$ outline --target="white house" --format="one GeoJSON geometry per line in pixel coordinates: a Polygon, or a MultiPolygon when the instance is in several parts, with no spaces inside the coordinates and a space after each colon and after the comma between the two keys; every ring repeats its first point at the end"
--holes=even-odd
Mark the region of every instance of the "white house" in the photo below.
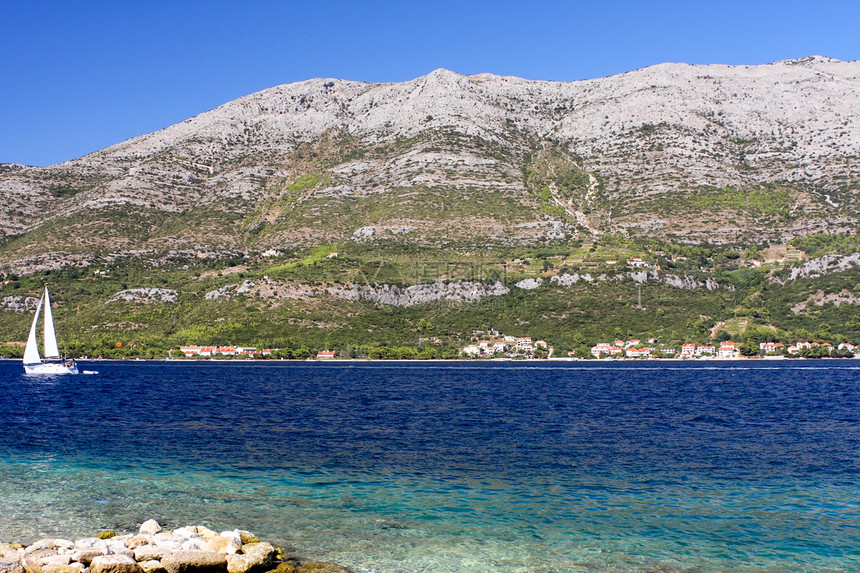
{"type": "Polygon", "coordinates": [[[643,348],[631,347],[626,350],[626,357],[650,357],[652,351],[648,348],[643,348]]]}
{"type": "Polygon", "coordinates": [[[766,353],[780,353],[784,350],[785,346],[783,344],[775,342],[762,342],[759,349],[766,353]]]}
{"type": "Polygon", "coordinates": [[[516,345],[516,350],[520,352],[529,353],[533,351],[532,339],[529,337],[523,337],[517,338],[516,345]]]}
{"type": "Polygon", "coordinates": [[[682,344],[680,357],[684,358],[691,358],[695,356],[696,345],[691,343],[682,344]]]}
{"type": "Polygon", "coordinates": [[[734,342],[726,341],[720,345],[717,355],[720,358],[736,358],[739,354],[739,350],[734,342]]]}
{"type": "Polygon", "coordinates": [[[480,349],[478,345],[469,345],[463,348],[463,352],[466,356],[475,357],[480,355],[480,349]]]}

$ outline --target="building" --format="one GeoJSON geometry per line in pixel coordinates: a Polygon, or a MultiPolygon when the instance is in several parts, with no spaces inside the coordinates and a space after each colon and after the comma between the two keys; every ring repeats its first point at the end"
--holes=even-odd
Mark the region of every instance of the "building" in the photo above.
{"type": "Polygon", "coordinates": [[[200,354],[201,346],[191,345],[193,346],[180,346],[180,351],[187,357],[192,357],[200,354]]]}
{"type": "Polygon", "coordinates": [[[597,358],[599,358],[603,355],[607,355],[612,356],[620,355],[624,353],[624,349],[618,346],[611,345],[607,343],[600,343],[591,348],[591,354],[597,358]]]}
{"type": "Polygon", "coordinates": [[[651,355],[651,349],[642,347],[643,348],[631,347],[626,350],[626,356],[635,358],[650,357],[651,355]]]}
{"type": "Polygon", "coordinates": [[[782,343],[772,342],[764,342],[759,344],[760,350],[767,354],[776,353],[783,353],[785,347],[782,343]]]}
{"type": "Polygon", "coordinates": [[[336,351],[319,351],[317,354],[317,359],[334,359],[336,355],[336,351]]]}
{"type": "Polygon", "coordinates": [[[466,356],[471,357],[476,357],[481,354],[480,349],[477,345],[469,345],[463,348],[463,352],[466,356]]]}
{"type": "Polygon", "coordinates": [[[532,353],[533,351],[532,339],[529,337],[521,337],[517,338],[516,345],[516,351],[524,353],[532,353]]]}
{"type": "Polygon", "coordinates": [[[739,356],[739,350],[734,342],[729,341],[721,342],[717,355],[720,358],[734,358],[739,356]]]}

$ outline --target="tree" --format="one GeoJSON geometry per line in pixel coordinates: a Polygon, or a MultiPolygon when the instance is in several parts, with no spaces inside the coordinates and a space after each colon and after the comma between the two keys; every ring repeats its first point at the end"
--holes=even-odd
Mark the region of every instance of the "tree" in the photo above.
{"type": "Polygon", "coordinates": [[[757,341],[753,338],[749,338],[740,346],[740,353],[744,356],[753,356],[759,354],[759,345],[757,341]]]}
{"type": "Polygon", "coordinates": [[[303,360],[308,358],[312,355],[312,351],[308,347],[304,346],[297,349],[292,352],[293,358],[303,360]]]}

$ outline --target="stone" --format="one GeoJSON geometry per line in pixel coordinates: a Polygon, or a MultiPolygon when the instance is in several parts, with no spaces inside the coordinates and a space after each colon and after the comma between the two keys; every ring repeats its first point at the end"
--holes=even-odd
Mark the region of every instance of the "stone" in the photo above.
{"type": "Polygon", "coordinates": [[[103,555],[94,558],[90,566],[90,573],[143,573],[142,569],[134,559],[125,555],[103,555]]]}
{"type": "Polygon", "coordinates": [[[71,560],[69,554],[59,554],[47,557],[41,559],[40,562],[43,568],[43,572],[45,566],[51,564],[64,565],[68,565],[71,560]]]}
{"type": "Polygon", "coordinates": [[[236,530],[236,532],[239,536],[243,544],[257,543],[261,540],[252,533],[248,531],[242,530],[236,530]]]}
{"type": "Polygon", "coordinates": [[[276,554],[276,550],[270,543],[264,542],[256,543],[247,544],[242,547],[242,554],[226,555],[228,573],[246,573],[251,570],[257,568],[266,568],[270,566],[276,554]]]}
{"type": "Polygon", "coordinates": [[[205,539],[209,539],[218,536],[218,533],[204,526],[197,526],[197,531],[200,536],[205,539]]]}
{"type": "Polygon", "coordinates": [[[306,561],[300,561],[292,557],[286,559],[273,570],[273,573],[351,573],[347,569],[335,564],[326,562],[306,561]]]}
{"type": "Polygon", "coordinates": [[[95,557],[105,554],[103,549],[97,548],[80,548],[74,550],[69,553],[70,558],[87,566],[89,566],[95,557]]]}
{"type": "Polygon", "coordinates": [[[75,543],[71,541],[63,539],[44,539],[36,542],[27,548],[33,550],[46,548],[51,549],[71,549],[75,547],[75,543]]]}
{"type": "Polygon", "coordinates": [[[176,537],[174,533],[169,531],[162,531],[161,533],[155,534],[151,536],[151,540],[156,543],[163,541],[168,541],[172,540],[176,537]]]}
{"type": "Polygon", "coordinates": [[[153,545],[143,545],[134,549],[134,559],[139,562],[155,560],[160,560],[171,550],[170,548],[153,545]]]}
{"type": "Polygon", "coordinates": [[[249,556],[241,554],[232,554],[226,556],[227,568],[228,573],[247,573],[254,566],[249,556]]]}
{"type": "Polygon", "coordinates": [[[147,545],[152,543],[152,536],[144,534],[142,535],[139,534],[125,541],[124,544],[126,547],[133,550],[138,547],[142,545],[147,545]]]}
{"type": "Polygon", "coordinates": [[[76,562],[66,564],[58,563],[48,563],[42,566],[42,573],[83,573],[85,567],[82,563],[76,562]]]}
{"type": "Polygon", "coordinates": [[[24,568],[27,573],[42,573],[42,559],[57,555],[58,555],[58,550],[53,548],[41,547],[36,547],[35,545],[27,548],[24,554],[21,558],[21,562],[24,568]]]}
{"type": "Polygon", "coordinates": [[[184,539],[179,545],[179,550],[190,551],[206,551],[206,542],[203,538],[196,538],[184,539]]]}
{"type": "Polygon", "coordinates": [[[134,551],[128,548],[123,541],[118,541],[111,539],[113,540],[109,540],[105,543],[106,549],[105,554],[110,555],[121,555],[126,556],[132,558],[134,557],[134,551]]]}
{"type": "Polygon", "coordinates": [[[141,561],[138,563],[145,573],[166,573],[166,570],[162,564],[159,560],[148,560],[144,561],[141,561]]]}
{"type": "Polygon", "coordinates": [[[25,573],[25,570],[19,557],[8,556],[6,557],[0,557],[0,572],[5,573],[25,573]]]}
{"type": "Polygon", "coordinates": [[[274,546],[267,542],[245,544],[242,548],[242,553],[252,560],[255,566],[266,566],[270,565],[275,556],[276,552],[274,546]]]}
{"type": "Polygon", "coordinates": [[[165,555],[161,562],[168,573],[218,573],[227,571],[227,561],[225,556],[210,552],[200,551],[191,551],[183,550],[171,552],[165,555]]]}
{"type": "Polygon", "coordinates": [[[19,549],[8,543],[0,543],[0,558],[9,557],[15,557],[16,559],[20,558],[20,553],[24,552],[19,550],[19,549]]]}
{"type": "Polygon", "coordinates": [[[103,541],[97,538],[93,537],[79,539],[75,543],[75,548],[80,549],[91,549],[96,547],[103,543],[103,541]]]}
{"type": "Polygon", "coordinates": [[[163,529],[159,523],[155,519],[151,519],[146,521],[140,526],[139,531],[140,535],[153,535],[161,533],[163,529]]]}
{"type": "Polygon", "coordinates": [[[231,535],[229,536],[218,535],[207,539],[203,549],[206,551],[217,553],[224,555],[238,553],[242,548],[241,540],[231,535]]]}
{"type": "Polygon", "coordinates": [[[196,526],[180,527],[172,532],[175,537],[190,538],[199,538],[200,536],[196,526]]]}

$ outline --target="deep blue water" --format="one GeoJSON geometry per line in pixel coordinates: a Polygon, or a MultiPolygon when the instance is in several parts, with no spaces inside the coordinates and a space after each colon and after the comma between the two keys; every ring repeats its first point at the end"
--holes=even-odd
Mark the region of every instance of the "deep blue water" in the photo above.
{"type": "Polygon", "coordinates": [[[99,375],[44,379],[24,376],[19,362],[0,362],[0,539],[29,541],[44,535],[84,536],[104,526],[127,531],[152,516],[168,527],[201,523],[216,529],[242,527],[314,558],[337,561],[359,571],[644,571],[650,569],[712,571],[860,571],[860,361],[581,363],[252,363],[110,362],[82,364],[99,375]]]}

